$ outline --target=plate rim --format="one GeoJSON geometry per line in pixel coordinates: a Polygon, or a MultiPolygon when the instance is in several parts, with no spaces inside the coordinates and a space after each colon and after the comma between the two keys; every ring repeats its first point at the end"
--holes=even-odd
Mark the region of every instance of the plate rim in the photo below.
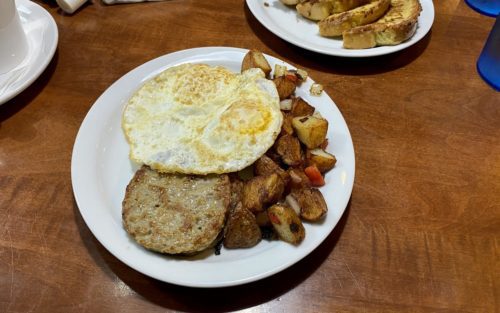
{"type": "MultiPolygon", "coordinates": [[[[0,96],[0,106],[13,98],[18,95],[32,84],[44,71],[47,67],[51,60],[52,60],[58,45],[58,37],[59,37],[57,24],[54,19],[48,11],[38,4],[28,0],[16,0],[16,8],[21,6],[25,6],[30,9],[35,10],[39,13],[43,15],[48,22],[47,31],[51,32],[54,39],[50,42],[48,42],[48,52],[39,64],[32,64],[31,67],[36,69],[31,76],[27,77],[22,84],[21,84],[16,88],[9,90],[1,95],[0,96]]],[[[40,58],[40,51],[38,51],[37,58],[40,58]]]]}
{"type": "MultiPolygon", "coordinates": [[[[432,0],[419,0],[423,9],[419,17],[419,25],[422,25],[423,14],[430,19],[429,25],[425,24],[426,28],[420,33],[415,33],[414,36],[419,36],[414,40],[410,39],[400,44],[392,46],[381,46],[368,49],[359,49],[329,48],[324,46],[318,47],[311,47],[310,42],[306,41],[296,40],[287,36],[280,27],[275,27],[274,23],[267,21],[265,17],[260,14],[258,5],[269,0],[246,0],[247,6],[254,17],[269,31],[281,39],[301,48],[326,55],[350,58],[363,58],[372,57],[390,54],[399,51],[403,50],[417,43],[425,37],[432,27],[435,17],[435,10],[432,0]]],[[[274,1],[280,2],[279,0],[274,1]]]]}
{"type": "MultiPolygon", "coordinates": [[[[304,251],[300,257],[255,275],[221,282],[195,282],[163,277],[142,267],[138,266],[133,262],[120,254],[118,247],[113,246],[99,231],[96,225],[92,223],[91,218],[83,207],[85,204],[79,193],[79,182],[81,171],[89,173],[89,169],[83,170],[78,168],[79,160],[82,156],[77,153],[83,140],[87,140],[84,135],[85,128],[90,121],[89,116],[96,114],[97,108],[110,93],[114,89],[126,80],[135,75],[140,76],[142,83],[163,69],[176,64],[180,64],[188,56],[182,57],[184,53],[203,54],[207,54],[211,52],[236,52],[242,55],[248,51],[247,49],[228,47],[203,47],[177,51],[172,53],[166,54],[140,65],[127,73],[118,79],[105,90],[94,103],[86,115],[77,133],[72,153],[71,166],[71,175],[74,197],[80,213],[89,229],[99,242],[112,254],[123,263],[135,270],[141,273],[159,280],[178,285],[193,287],[213,288],[233,286],[247,283],[259,280],[270,276],[281,271],[298,262],[308,255],[322,243],[331,233],[342,217],[345,211],[351,196],[354,182],[355,172],[355,158],[354,147],[350,133],[344,118],[336,105],[330,97],[326,95],[333,105],[333,109],[338,111],[339,116],[343,122],[348,136],[347,147],[347,153],[352,155],[350,170],[349,174],[351,178],[348,181],[346,187],[348,191],[342,198],[342,203],[338,205],[341,211],[326,235],[309,249],[304,251]],[[142,69],[146,68],[159,61],[163,61],[164,64],[155,70],[139,75],[142,69]],[[182,61],[168,61],[168,60],[177,58],[182,61]]],[[[278,58],[266,55],[267,56],[288,64],[284,61],[278,58]]],[[[241,259],[230,262],[240,263],[241,259]]]]}

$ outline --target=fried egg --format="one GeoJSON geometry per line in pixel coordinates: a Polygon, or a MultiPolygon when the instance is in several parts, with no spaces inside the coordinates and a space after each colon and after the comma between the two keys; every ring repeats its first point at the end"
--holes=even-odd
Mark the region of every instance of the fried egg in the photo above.
{"type": "Polygon", "coordinates": [[[135,92],[128,102],[123,112],[122,126],[130,146],[130,158],[137,163],[146,164],[160,172],[192,174],[226,173],[240,170],[252,164],[271,147],[280,131],[283,119],[279,104],[279,97],[274,83],[266,79],[264,73],[259,69],[250,69],[240,74],[234,73],[224,67],[188,63],[169,68],[147,82],[135,92]]]}

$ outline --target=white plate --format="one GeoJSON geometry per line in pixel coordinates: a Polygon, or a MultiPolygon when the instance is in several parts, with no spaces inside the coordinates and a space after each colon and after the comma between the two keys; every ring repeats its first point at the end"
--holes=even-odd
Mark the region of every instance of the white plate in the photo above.
{"type": "Polygon", "coordinates": [[[393,46],[385,46],[368,49],[344,49],[342,46],[342,39],[320,37],[316,22],[306,19],[298,14],[293,6],[287,7],[278,0],[247,0],[246,2],[250,10],[260,23],[277,36],[293,44],[308,50],[324,54],[345,57],[367,57],[388,54],[404,49],[414,44],[423,38],[428,32],[433,24],[434,16],[434,8],[432,0],[420,0],[422,7],[422,11],[418,20],[417,30],[414,36],[406,42],[393,46]],[[268,6],[264,5],[266,2],[268,6]]]}
{"type": "Polygon", "coordinates": [[[36,80],[48,65],[54,54],[57,46],[58,38],[58,31],[56,23],[50,14],[43,8],[37,4],[27,0],[16,0],[16,6],[18,10],[23,28],[26,33],[28,42],[29,50],[27,55],[21,64],[14,69],[7,73],[0,75],[0,104],[9,100],[24,90],[36,80]]]}
{"type": "MultiPolygon", "coordinates": [[[[331,232],[341,217],[349,200],[353,184],[355,163],[353,145],[347,126],[340,112],[328,95],[324,93],[319,97],[310,96],[308,90],[313,81],[309,78],[297,92],[316,107],[331,122],[327,136],[330,143],[328,150],[336,155],[338,162],[335,168],[326,175],[326,185],[321,189],[327,201],[329,211],[324,222],[316,225],[306,224],[306,239],[296,247],[281,241],[263,241],[251,249],[228,250],[222,249],[221,255],[216,256],[212,252],[189,258],[172,257],[147,251],[130,238],[122,226],[121,205],[127,185],[137,167],[128,158],[129,148],[121,128],[121,119],[122,111],[129,97],[145,82],[169,67],[188,62],[224,66],[238,73],[243,57],[247,50],[223,47],[209,47],[185,50],[163,56],[141,65],[118,80],[103,93],[90,109],[79,130],[73,150],[71,171],[74,195],[82,216],[95,237],[115,256],[129,266],[144,274],[166,282],[181,285],[199,287],[218,287],[242,284],[269,276],[286,268],[303,258],[319,245],[331,232]]],[[[266,56],[273,66],[275,62],[284,63],[275,58],[266,56]]]]}

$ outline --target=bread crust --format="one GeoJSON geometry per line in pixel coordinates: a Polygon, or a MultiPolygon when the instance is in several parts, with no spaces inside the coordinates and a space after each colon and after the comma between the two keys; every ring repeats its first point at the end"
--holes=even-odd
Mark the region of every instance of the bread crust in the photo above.
{"type": "Polygon", "coordinates": [[[368,4],[360,6],[348,11],[331,15],[318,23],[319,29],[320,36],[331,37],[340,36],[346,31],[358,26],[374,22],[382,16],[389,8],[391,0],[374,0],[368,4]]]}
{"type": "Polygon", "coordinates": [[[146,166],[137,171],[127,187],[122,206],[122,218],[125,229],[139,244],[150,250],[168,254],[191,254],[202,251],[212,246],[224,225],[230,201],[230,183],[227,175],[210,175],[204,176],[169,174],[159,173],[146,166]]]}
{"type": "Polygon", "coordinates": [[[415,33],[417,26],[418,17],[422,9],[418,0],[391,0],[391,6],[388,12],[380,19],[374,23],[353,28],[343,33],[343,47],[349,49],[362,49],[385,45],[396,45],[411,38],[415,33]]]}

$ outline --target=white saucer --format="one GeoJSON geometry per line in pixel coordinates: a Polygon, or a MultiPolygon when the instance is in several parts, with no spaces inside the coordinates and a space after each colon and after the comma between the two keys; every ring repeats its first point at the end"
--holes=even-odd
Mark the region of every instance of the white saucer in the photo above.
{"type": "Polygon", "coordinates": [[[16,6],[18,10],[23,28],[27,35],[29,50],[27,55],[23,62],[10,72],[0,75],[0,105],[9,100],[21,92],[37,79],[50,62],[56,50],[58,39],[58,31],[56,23],[50,14],[43,8],[37,4],[27,0],[16,0],[16,6]]]}

